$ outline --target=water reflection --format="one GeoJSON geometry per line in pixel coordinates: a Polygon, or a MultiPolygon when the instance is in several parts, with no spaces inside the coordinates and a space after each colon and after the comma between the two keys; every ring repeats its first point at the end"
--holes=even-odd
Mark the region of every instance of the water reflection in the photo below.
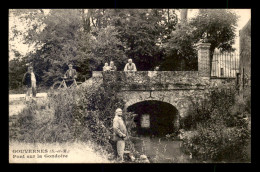
{"type": "Polygon", "coordinates": [[[147,155],[148,159],[153,163],[185,163],[189,162],[189,157],[182,152],[180,148],[182,141],[175,141],[164,138],[154,137],[144,136],[140,136],[142,137],[134,138],[131,139],[135,146],[135,149],[139,152],[143,154],[147,155]]]}

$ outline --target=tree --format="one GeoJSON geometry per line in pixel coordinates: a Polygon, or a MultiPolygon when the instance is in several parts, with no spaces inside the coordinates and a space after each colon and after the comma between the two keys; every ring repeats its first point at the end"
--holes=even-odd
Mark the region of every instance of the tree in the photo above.
{"type": "Polygon", "coordinates": [[[167,40],[163,45],[166,52],[166,56],[165,60],[162,64],[162,69],[165,70],[197,70],[197,60],[196,51],[194,45],[194,37],[192,33],[194,29],[194,27],[189,24],[187,20],[187,17],[188,9],[181,9],[180,12],[180,21],[176,26],[176,30],[173,30],[170,35],[170,39],[167,40]]]}
{"type": "Polygon", "coordinates": [[[80,76],[86,73],[85,67],[88,66],[86,62],[86,56],[89,52],[89,48],[90,46],[88,41],[90,28],[88,12],[87,14],[84,10],[77,9],[73,10],[57,9],[52,9],[46,14],[42,13],[41,10],[32,10],[18,11],[17,16],[19,13],[21,19],[27,22],[28,26],[32,26],[26,32],[24,38],[24,42],[30,44],[35,44],[35,51],[27,55],[25,59],[29,62],[32,62],[36,73],[40,74],[41,77],[40,80],[44,81],[43,84],[49,87],[52,83],[61,78],[65,72],[68,67],[66,66],[70,63],[74,64],[74,68],[76,68],[79,72],[79,76],[80,76]]]}
{"type": "Polygon", "coordinates": [[[233,13],[228,10],[224,9],[203,9],[199,10],[199,14],[188,22],[185,18],[187,17],[187,10],[181,9],[181,22],[177,25],[177,29],[171,33],[171,38],[164,45],[166,52],[167,57],[163,65],[165,70],[183,70],[183,65],[175,65],[182,61],[185,63],[184,70],[197,70],[197,59],[196,55],[195,44],[201,39],[203,39],[211,44],[210,49],[210,64],[212,65],[213,54],[216,47],[224,51],[233,51],[232,44],[234,43],[235,33],[235,28],[237,21],[237,16],[233,13]]]}
{"type": "Polygon", "coordinates": [[[107,27],[99,29],[93,29],[95,33],[97,36],[96,37],[92,36],[90,40],[91,46],[91,52],[88,60],[89,60],[91,70],[102,70],[102,68],[106,62],[109,63],[110,61],[114,61],[114,63],[118,68],[118,70],[122,70],[125,62],[126,60],[127,62],[127,58],[123,49],[124,45],[124,43],[120,41],[118,37],[118,33],[114,26],[107,26],[107,27]]]}
{"type": "Polygon", "coordinates": [[[237,20],[238,18],[236,14],[231,12],[230,10],[224,9],[201,9],[200,8],[199,13],[196,17],[191,20],[190,24],[196,28],[193,33],[196,40],[197,41],[200,39],[204,39],[211,44],[210,49],[210,70],[212,67],[212,63],[213,55],[215,48],[219,48],[222,51],[234,51],[234,48],[231,46],[234,44],[235,34],[235,28],[237,25],[237,20]]]}
{"type": "Polygon", "coordinates": [[[10,90],[14,90],[22,87],[22,80],[23,76],[27,70],[26,63],[25,59],[17,57],[9,61],[9,88],[10,90]]]}
{"type": "MultiPolygon", "coordinates": [[[[117,38],[123,43],[122,52],[123,50],[128,58],[132,58],[136,65],[139,70],[148,70],[152,69],[159,64],[163,57],[164,48],[163,50],[160,44],[168,39],[169,39],[170,32],[173,30],[177,22],[177,17],[174,10],[152,9],[111,9],[107,10],[101,9],[103,10],[92,10],[93,15],[91,20],[95,29],[105,28],[108,26],[113,26],[118,33],[117,38]]],[[[97,36],[97,33],[93,32],[93,36],[97,36]]],[[[123,69],[123,66],[118,67],[123,69]]]]}
{"type": "Polygon", "coordinates": [[[39,43],[44,45],[33,55],[31,59],[34,63],[37,69],[43,71],[43,77],[44,83],[48,83],[48,87],[49,86],[63,75],[66,70],[69,63],[72,63],[77,68],[75,65],[77,61],[78,41],[77,41],[79,29],[81,28],[81,21],[80,14],[78,10],[69,10],[58,9],[54,10],[51,10],[45,20],[43,21],[46,25],[42,32],[35,34],[33,38],[39,43]],[[40,58],[43,63],[36,63],[40,58]]]}
{"type": "Polygon", "coordinates": [[[176,30],[171,33],[171,38],[165,43],[163,45],[166,52],[166,57],[164,61],[161,66],[162,70],[167,70],[165,71],[172,70],[197,70],[198,63],[197,62],[197,58],[195,46],[195,41],[194,36],[191,32],[195,29],[192,26],[185,22],[183,23],[179,23],[176,28],[176,30]]]}
{"type": "Polygon", "coordinates": [[[41,79],[49,85],[61,77],[67,68],[66,65],[72,62],[81,75],[85,75],[86,71],[95,70],[100,70],[103,62],[113,60],[117,63],[118,69],[123,69],[128,57],[133,59],[139,70],[149,70],[158,65],[163,58],[165,49],[160,45],[169,39],[171,31],[174,30],[177,22],[177,17],[174,10],[170,9],[142,9],[138,10],[134,9],[83,9],[71,10],[57,9],[43,10],[39,9],[33,10],[14,10],[13,14],[19,17],[22,22],[26,23],[27,29],[24,34],[18,31],[16,27],[13,26],[12,33],[24,35],[24,43],[34,45],[34,51],[28,54],[25,59],[35,65],[36,72],[40,73],[41,79]]]}

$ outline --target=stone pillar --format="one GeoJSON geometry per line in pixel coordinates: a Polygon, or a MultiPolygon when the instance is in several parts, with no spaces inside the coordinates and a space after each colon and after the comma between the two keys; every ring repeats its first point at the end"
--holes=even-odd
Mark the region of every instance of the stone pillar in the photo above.
{"type": "Polygon", "coordinates": [[[197,44],[198,56],[198,70],[199,76],[204,77],[210,77],[210,54],[209,49],[211,44],[210,43],[206,43],[200,42],[197,44]]]}

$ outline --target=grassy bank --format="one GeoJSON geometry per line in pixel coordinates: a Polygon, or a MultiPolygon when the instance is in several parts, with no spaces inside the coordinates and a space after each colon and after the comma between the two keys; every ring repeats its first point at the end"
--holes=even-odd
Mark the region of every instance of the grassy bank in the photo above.
{"type": "MultiPolygon", "coordinates": [[[[20,142],[26,144],[54,144],[58,143],[62,144],[66,144],[78,142],[83,143],[92,143],[94,151],[107,155],[107,159],[114,159],[114,150],[111,144],[112,126],[112,122],[114,115],[115,108],[120,107],[122,108],[123,103],[115,96],[110,96],[111,94],[93,84],[91,88],[76,89],[72,89],[56,91],[48,91],[48,99],[32,99],[26,103],[24,108],[11,118],[9,118],[9,130],[11,142],[20,142]]],[[[20,103],[17,102],[12,104],[14,107],[20,103]]],[[[129,148],[128,142],[126,146],[129,151],[129,148]]]]}

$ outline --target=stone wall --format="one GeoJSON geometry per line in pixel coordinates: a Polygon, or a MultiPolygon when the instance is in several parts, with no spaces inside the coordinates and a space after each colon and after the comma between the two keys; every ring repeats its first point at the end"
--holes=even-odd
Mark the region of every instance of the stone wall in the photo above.
{"type": "Polygon", "coordinates": [[[236,87],[236,78],[231,78],[227,79],[227,78],[225,79],[217,78],[215,79],[210,79],[209,87],[211,88],[216,87],[220,88],[227,87],[236,87]]]}
{"type": "Polygon", "coordinates": [[[119,93],[119,96],[125,100],[126,100],[125,110],[126,108],[136,103],[144,101],[155,100],[168,103],[172,105],[178,110],[180,118],[181,117],[187,116],[187,112],[189,108],[192,104],[192,101],[196,101],[204,98],[205,94],[204,90],[171,90],[169,91],[123,91],[119,93]]]}
{"type": "Polygon", "coordinates": [[[189,108],[193,102],[199,101],[207,97],[210,89],[215,88],[234,87],[236,79],[211,79],[208,77],[200,77],[197,71],[157,71],[156,73],[153,71],[138,71],[133,75],[129,76],[124,72],[119,71],[117,72],[96,72],[92,75],[97,78],[95,79],[106,84],[111,84],[111,83],[120,85],[120,90],[118,90],[118,95],[124,99],[126,103],[125,109],[130,106],[136,103],[144,101],[155,100],[165,102],[170,104],[174,106],[179,112],[180,117],[186,116],[189,108]]]}
{"type": "Polygon", "coordinates": [[[236,86],[236,79],[214,79],[210,78],[210,60],[209,51],[210,43],[202,43],[197,44],[198,52],[198,71],[138,71],[133,73],[129,73],[121,71],[109,72],[101,72],[93,71],[93,79],[99,82],[104,84],[104,86],[112,84],[116,84],[118,87],[118,96],[124,99],[126,103],[125,106],[125,111],[130,106],[143,101],[148,101],[152,100],[164,102],[168,103],[175,107],[178,111],[178,119],[184,117],[187,115],[190,108],[193,102],[197,102],[206,98],[212,88],[228,88],[236,86]]]}
{"type": "Polygon", "coordinates": [[[104,79],[104,83],[108,83],[114,82],[120,85],[121,85],[122,90],[126,91],[127,90],[161,90],[182,89],[204,89],[204,88],[207,83],[207,78],[203,78],[198,76],[198,71],[138,71],[133,74],[129,75],[128,74],[124,72],[119,71],[117,72],[102,72],[102,73],[104,79]]]}

